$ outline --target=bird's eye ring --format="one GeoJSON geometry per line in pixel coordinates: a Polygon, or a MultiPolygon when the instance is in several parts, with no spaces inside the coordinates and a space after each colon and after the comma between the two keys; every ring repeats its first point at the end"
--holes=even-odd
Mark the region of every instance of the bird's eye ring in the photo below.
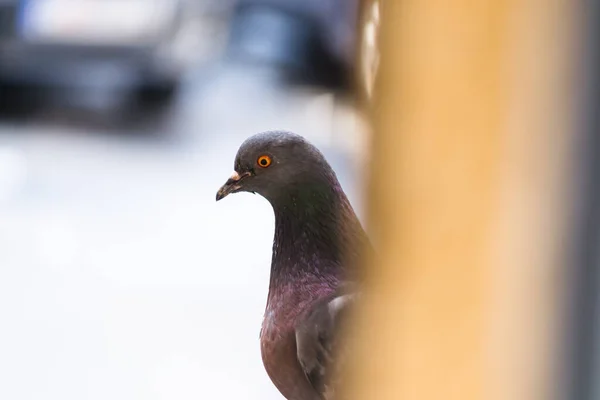
{"type": "Polygon", "coordinates": [[[269,167],[271,165],[272,161],[271,157],[270,157],[266,155],[263,155],[258,158],[257,163],[260,167],[265,168],[269,167]]]}

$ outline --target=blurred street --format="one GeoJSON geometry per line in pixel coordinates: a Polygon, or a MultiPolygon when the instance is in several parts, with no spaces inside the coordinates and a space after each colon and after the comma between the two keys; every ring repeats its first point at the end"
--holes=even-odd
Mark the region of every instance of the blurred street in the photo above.
{"type": "Polygon", "coordinates": [[[212,62],[189,74],[171,108],[162,113],[140,110],[125,123],[119,115],[120,107],[103,106],[103,99],[93,98],[85,109],[57,100],[25,115],[7,115],[0,120],[0,384],[0,399],[57,399],[66,400],[143,399],[282,399],[262,368],[258,338],[267,291],[274,218],[268,202],[257,196],[242,193],[216,204],[215,192],[231,173],[236,149],[247,136],[265,129],[289,129],[304,135],[322,149],[333,165],[358,212],[362,215],[359,182],[362,176],[365,130],[351,107],[324,90],[294,89],[278,85],[272,69],[257,67],[249,69],[212,62]]]}

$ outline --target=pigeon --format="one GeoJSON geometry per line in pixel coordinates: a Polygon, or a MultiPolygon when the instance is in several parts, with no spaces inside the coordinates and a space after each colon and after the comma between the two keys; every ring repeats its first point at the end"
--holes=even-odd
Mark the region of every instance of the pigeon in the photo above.
{"type": "Polygon", "coordinates": [[[261,195],[271,203],[275,216],[275,228],[267,303],[260,333],[260,344],[263,364],[271,380],[284,397],[289,400],[329,400],[334,398],[337,375],[343,351],[343,326],[353,305],[360,296],[359,285],[358,263],[367,251],[372,250],[371,244],[337,178],[335,173],[320,151],[300,135],[283,131],[270,131],[253,135],[241,145],[235,158],[234,173],[218,191],[216,198],[218,202],[232,193],[249,192],[261,195]]]}

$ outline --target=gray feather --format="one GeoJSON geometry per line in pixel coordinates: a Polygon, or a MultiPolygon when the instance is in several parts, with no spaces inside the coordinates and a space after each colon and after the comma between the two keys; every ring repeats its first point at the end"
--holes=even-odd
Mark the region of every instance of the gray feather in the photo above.
{"type": "Polygon", "coordinates": [[[297,356],[307,378],[311,384],[323,399],[329,400],[333,395],[334,380],[337,376],[337,372],[340,365],[339,361],[343,358],[341,354],[344,350],[343,341],[343,329],[348,314],[358,294],[339,291],[335,295],[326,297],[316,304],[306,318],[299,323],[296,328],[297,356]]]}

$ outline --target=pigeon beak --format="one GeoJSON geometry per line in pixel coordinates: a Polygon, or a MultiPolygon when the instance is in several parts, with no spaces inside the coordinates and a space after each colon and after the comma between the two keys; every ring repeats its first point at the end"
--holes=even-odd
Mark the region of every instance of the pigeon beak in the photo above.
{"type": "Polygon", "coordinates": [[[241,187],[241,181],[246,177],[250,176],[250,172],[246,172],[240,175],[238,172],[234,172],[224,185],[218,190],[216,197],[216,202],[221,200],[230,194],[238,191],[241,187]]]}

